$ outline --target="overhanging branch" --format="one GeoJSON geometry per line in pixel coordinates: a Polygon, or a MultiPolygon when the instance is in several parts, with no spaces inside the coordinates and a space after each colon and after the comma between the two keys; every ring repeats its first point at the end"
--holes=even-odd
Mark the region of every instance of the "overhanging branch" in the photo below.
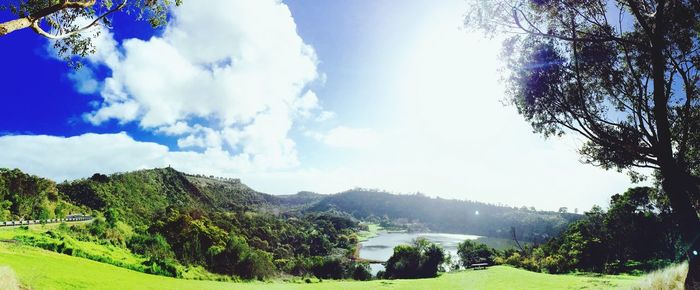
{"type": "MultiPolygon", "coordinates": [[[[121,4],[97,17],[92,22],[85,26],[70,32],[58,35],[54,35],[47,32],[40,27],[39,23],[42,18],[36,19],[32,22],[31,27],[38,34],[47,38],[55,40],[64,39],[83,32],[99,24],[100,21],[109,15],[124,8],[127,2],[126,0],[121,3],[121,4]]],[[[94,5],[95,1],[91,1],[94,5]]]]}

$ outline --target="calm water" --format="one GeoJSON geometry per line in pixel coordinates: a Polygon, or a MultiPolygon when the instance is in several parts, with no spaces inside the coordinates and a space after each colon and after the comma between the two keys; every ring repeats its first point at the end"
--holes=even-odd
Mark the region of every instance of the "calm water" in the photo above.
{"type": "MultiPolygon", "coordinates": [[[[409,244],[415,239],[419,237],[423,237],[434,243],[441,245],[447,252],[451,253],[452,257],[457,257],[457,245],[465,240],[475,240],[480,238],[480,236],[472,235],[451,234],[437,233],[394,233],[380,232],[379,235],[361,243],[360,258],[385,261],[393,254],[393,248],[398,245],[403,244],[409,244]]],[[[380,270],[384,270],[384,266],[380,264],[370,264],[374,275],[380,270]]]]}

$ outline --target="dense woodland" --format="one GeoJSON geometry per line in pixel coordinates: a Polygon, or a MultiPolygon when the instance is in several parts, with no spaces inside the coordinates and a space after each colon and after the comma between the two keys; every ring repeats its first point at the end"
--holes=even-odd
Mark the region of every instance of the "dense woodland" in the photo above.
{"type": "Polygon", "coordinates": [[[459,253],[464,266],[477,262],[507,264],[531,270],[552,273],[566,273],[576,271],[592,272],[613,274],[624,273],[639,274],[664,267],[683,260],[685,254],[681,245],[677,223],[671,215],[667,200],[655,189],[647,187],[630,188],[626,193],[612,195],[607,212],[597,205],[585,213],[585,217],[570,224],[563,233],[541,244],[526,246],[520,249],[513,249],[498,251],[471,241],[466,241],[459,246],[459,253]]]}

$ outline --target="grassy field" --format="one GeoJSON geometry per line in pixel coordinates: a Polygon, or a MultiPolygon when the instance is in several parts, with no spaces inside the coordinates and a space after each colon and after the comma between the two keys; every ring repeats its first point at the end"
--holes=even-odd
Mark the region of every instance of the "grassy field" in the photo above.
{"type": "Polygon", "coordinates": [[[595,277],[568,275],[550,275],[530,272],[505,266],[497,266],[486,270],[461,272],[446,274],[434,279],[375,281],[365,282],[343,281],[324,281],[319,283],[305,284],[278,281],[265,283],[261,282],[237,283],[175,279],[161,276],[150,275],[90,260],[56,253],[12,243],[0,242],[0,265],[10,266],[23,285],[33,289],[200,289],[298,289],[305,290],[328,289],[491,289],[612,289],[627,288],[638,283],[639,277],[617,276],[595,277]]]}
{"type": "Polygon", "coordinates": [[[369,230],[365,231],[361,231],[357,233],[358,240],[362,242],[374,237],[378,235],[379,231],[383,228],[377,224],[372,223],[368,223],[367,225],[369,230]]]}

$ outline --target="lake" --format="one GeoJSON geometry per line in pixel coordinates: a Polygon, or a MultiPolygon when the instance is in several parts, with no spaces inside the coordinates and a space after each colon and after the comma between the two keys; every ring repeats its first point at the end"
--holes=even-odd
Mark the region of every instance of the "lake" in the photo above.
{"type": "MultiPolygon", "coordinates": [[[[401,244],[409,244],[415,239],[419,237],[425,238],[431,242],[438,244],[451,254],[453,258],[457,257],[457,245],[465,240],[477,240],[494,248],[501,249],[514,246],[511,240],[493,238],[489,238],[475,235],[436,233],[418,233],[396,232],[386,232],[382,231],[376,236],[365,241],[361,242],[360,257],[365,259],[386,261],[392,256],[394,247],[401,244]]],[[[384,270],[384,266],[380,264],[369,264],[374,275],[380,270],[384,270]]]]}

